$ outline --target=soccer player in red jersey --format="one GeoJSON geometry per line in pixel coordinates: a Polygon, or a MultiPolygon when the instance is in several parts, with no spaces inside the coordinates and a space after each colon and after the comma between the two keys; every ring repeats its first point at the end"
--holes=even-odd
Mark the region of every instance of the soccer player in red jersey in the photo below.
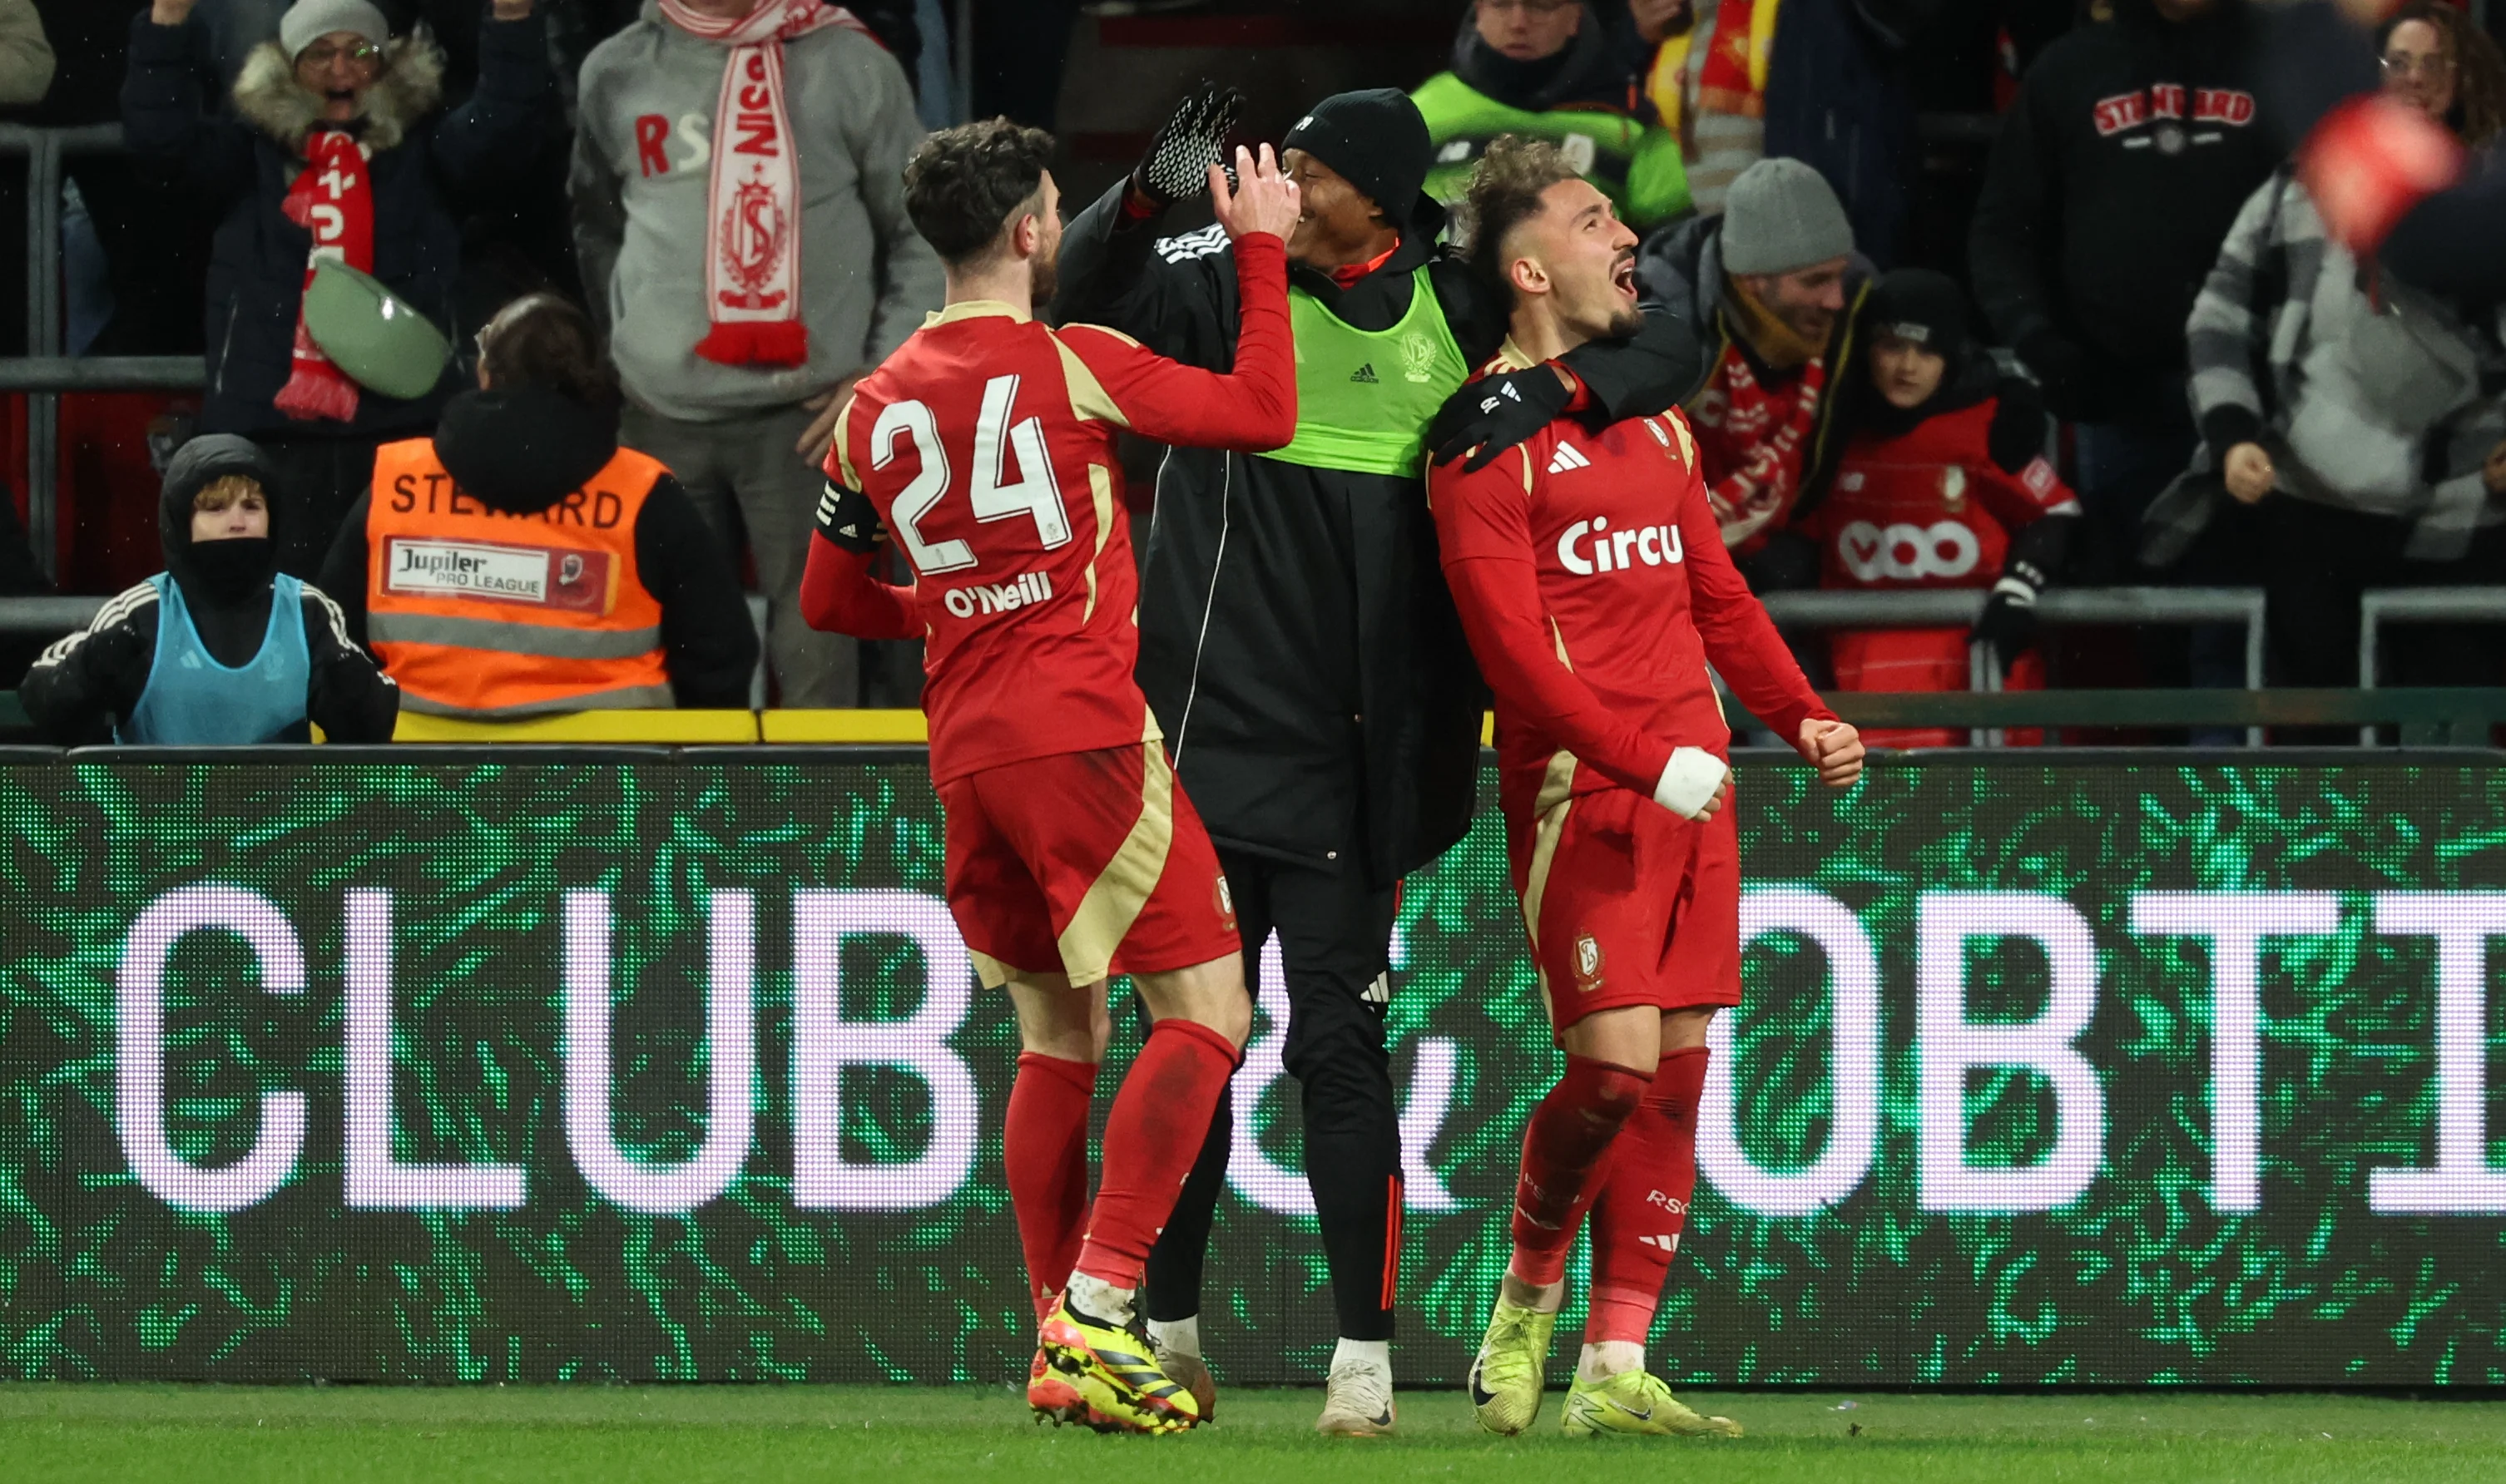
{"type": "Polygon", "coordinates": [[[1284,239],[1299,218],[1298,193],[1265,148],[1258,160],[1238,150],[1238,190],[1213,165],[1209,182],[1218,221],[1234,238],[1242,325],[1232,374],[1182,367],[1096,326],[1045,327],[1031,316],[1049,295],[1060,232],[1049,135],[997,119],[935,133],[907,165],[907,210],[947,265],[947,306],[862,382],[839,420],[803,593],[809,622],[863,637],[924,637],[931,771],[947,814],[947,898],[985,985],[1010,989],[1023,1043],[1004,1134],[1007,1174],[1042,1327],[1029,1401],[1039,1412],[1111,1431],[1172,1431],[1198,1421],[1199,1407],[1127,1329],[1147,1255],[1192,1167],[1251,1024],[1232,901],[1211,842],[1171,772],[1159,726],[1134,680],[1136,578],[1115,443],[1121,429],[1169,442],[1263,452],[1293,437],[1296,402],[1284,239]],[[1106,977],[1130,973],[1155,1024],[1109,1112],[1097,1196],[1087,1203],[1089,1110],[1107,1033],[1106,977]],[[914,570],[912,583],[894,586],[874,574],[887,533],[914,570]]]}
{"type": "MultiPolygon", "coordinates": [[[[1729,796],[1729,730],[1706,669],[1709,661],[1752,712],[1787,734],[1832,787],[1859,776],[1862,744],[1820,703],[1726,553],[1686,422],[1676,410],[1594,428],[1570,415],[1474,471],[1458,460],[1434,467],[1428,482],[1444,567],[1471,646],[1495,695],[1501,806],[1536,972],[1567,1068],[1529,1119],[1512,1220],[1514,1252],[1469,1383],[1481,1424],[1511,1435],[1534,1420],[1569,1247],[1589,1211],[1593,1228],[1591,1317],[1564,1421],[1568,1433],[1739,1433],[1738,1425],[1686,1408],[1644,1367],[1643,1347],[1694,1186],[1696,1121],[1714,1009],[1738,1003],[1738,848],[1729,796]]],[[[1513,292],[1512,331],[1495,367],[1516,371],[1637,327],[1633,234],[1552,145],[1508,138],[1493,144],[1473,172],[1474,258],[1513,292]]]]}

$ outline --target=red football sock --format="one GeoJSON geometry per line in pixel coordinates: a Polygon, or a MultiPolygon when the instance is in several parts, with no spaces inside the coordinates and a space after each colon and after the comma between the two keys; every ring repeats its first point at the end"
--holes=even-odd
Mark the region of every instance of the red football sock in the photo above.
{"type": "Polygon", "coordinates": [[[1658,1308],[1665,1279],[1675,1254],[1695,1185],[1697,1114],[1708,1060],[1707,1048],[1699,1046],[1665,1052],[1639,1109],[1627,1122],[1613,1148],[1609,1172],[1592,1211],[1592,1293],[1585,1336],[1587,1344],[1613,1341],[1644,1343],[1658,1308]]]}
{"type": "Polygon", "coordinates": [[[1597,1189],[1611,1145],[1643,1097],[1649,1079],[1626,1068],[1569,1054],[1563,1076],[1535,1110],[1526,1130],[1512,1224],[1514,1254],[1510,1271],[1524,1282],[1542,1285],[1559,1283],[1575,1233],[1597,1189]]]}
{"type": "Polygon", "coordinates": [[[1150,1253],[1203,1145],[1214,1110],[1239,1058],[1235,1045],[1217,1031],[1194,1022],[1170,1018],[1155,1024],[1113,1103],[1103,1142],[1103,1174],[1075,1270],[1120,1289],[1137,1289],[1150,1253]]]}
{"type": "Polygon", "coordinates": [[[1073,1269],[1085,1228],[1088,1207],[1088,1131],[1097,1065],[1022,1051],[1009,1101],[1003,1138],[1005,1170],[1038,1319],[1043,1320],[1073,1269]]]}

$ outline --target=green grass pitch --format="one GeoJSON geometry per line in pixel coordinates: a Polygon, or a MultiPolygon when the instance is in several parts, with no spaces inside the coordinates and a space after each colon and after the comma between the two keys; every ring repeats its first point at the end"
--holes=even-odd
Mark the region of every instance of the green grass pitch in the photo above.
{"type": "Polygon", "coordinates": [[[24,1384],[0,1387],[0,1479],[146,1481],[508,1480],[527,1484],[875,1479],[1104,1480],[1108,1484],[1300,1484],[1410,1479],[1514,1484],[1810,1480],[1816,1483],[2002,1481],[2235,1481],[2238,1484],[2506,1480],[2506,1403],[2304,1396],[2231,1396],[2143,1393],[2006,1396],[1696,1393],[1689,1399],[1739,1418],[1751,1431],[1742,1441],[1574,1442],[1555,1434],[1555,1399],[1530,1436],[1503,1441],[1478,1432],[1458,1393],[1404,1393],[1397,1440],[1324,1440],[1308,1431],[1318,1392],[1238,1392],[1223,1396],[1219,1423],[1186,1437],[1143,1440],[1032,1426],[1017,1394],[1004,1388],[261,1388],[24,1384]]]}

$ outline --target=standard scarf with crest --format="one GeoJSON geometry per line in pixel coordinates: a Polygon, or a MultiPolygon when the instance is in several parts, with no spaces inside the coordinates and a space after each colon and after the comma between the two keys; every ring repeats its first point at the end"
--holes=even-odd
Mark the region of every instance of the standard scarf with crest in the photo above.
{"type": "Polygon", "coordinates": [[[728,54],[715,120],[708,190],[707,335],[693,348],[698,356],[725,365],[800,366],[807,361],[807,335],[801,315],[799,170],[785,99],[784,41],[836,24],[872,34],[848,10],[817,0],[769,0],[735,20],[702,15],[679,0],[659,0],[663,18],[687,33],[725,46],[728,54]]]}

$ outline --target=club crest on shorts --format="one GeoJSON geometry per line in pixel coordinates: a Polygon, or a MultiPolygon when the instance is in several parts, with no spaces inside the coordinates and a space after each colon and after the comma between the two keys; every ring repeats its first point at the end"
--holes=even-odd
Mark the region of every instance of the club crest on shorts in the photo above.
{"type": "Polygon", "coordinates": [[[1601,947],[1593,935],[1587,933],[1579,936],[1574,946],[1574,965],[1577,987],[1580,993],[1591,994],[1599,989],[1603,980],[1604,957],[1601,947]]]}
{"type": "Polygon", "coordinates": [[[1213,901],[1226,928],[1232,932],[1237,927],[1232,897],[1232,891],[1226,876],[1222,873],[1216,877],[1213,892],[1213,901]]]}

